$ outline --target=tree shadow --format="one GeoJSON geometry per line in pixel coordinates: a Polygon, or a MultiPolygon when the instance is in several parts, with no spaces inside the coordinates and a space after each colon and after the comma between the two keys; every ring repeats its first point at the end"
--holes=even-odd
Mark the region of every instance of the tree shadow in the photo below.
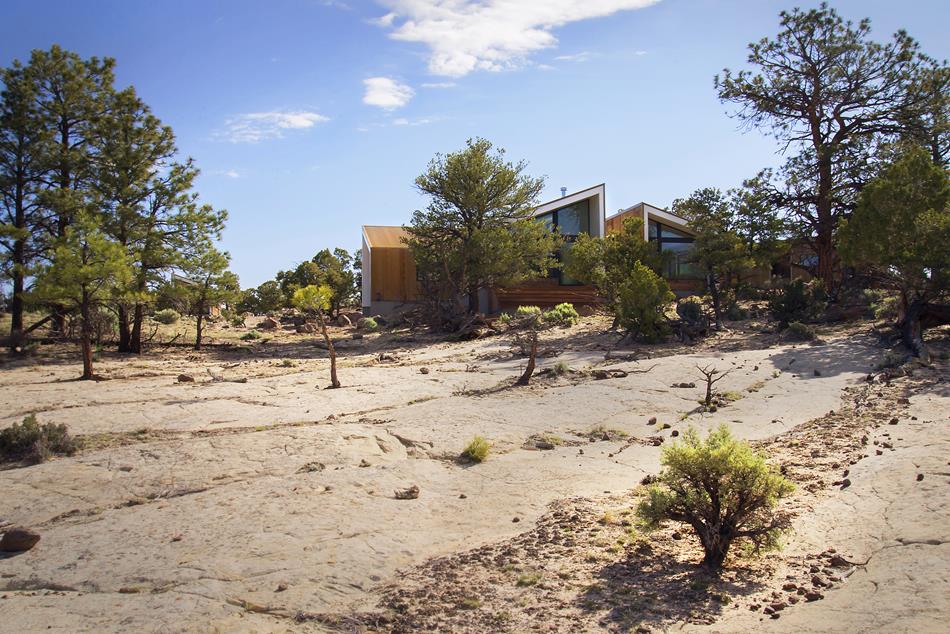
{"type": "Polygon", "coordinates": [[[624,559],[607,565],[596,574],[597,581],[578,597],[577,604],[582,611],[593,613],[606,612],[599,621],[600,626],[617,631],[634,631],[645,624],[661,627],[688,622],[700,624],[713,622],[734,597],[752,595],[766,587],[760,573],[737,562],[717,576],[691,561],[686,561],[663,549],[655,549],[649,544],[642,544],[624,559]]]}

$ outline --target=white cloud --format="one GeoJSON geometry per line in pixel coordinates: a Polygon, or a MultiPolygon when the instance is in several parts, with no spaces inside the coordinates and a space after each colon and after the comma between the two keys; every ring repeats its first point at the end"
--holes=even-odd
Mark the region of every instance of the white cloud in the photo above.
{"type": "Polygon", "coordinates": [[[430,50],[428,65],[430,72],[439,75],[459,77],[476,70],[497,71],[522,65],[531,53],[556,46],[557,40],[552,31],[557,28],[576,21],[607,16],[620,11],[639,9],[655,4],[657,0],[377,0],[391,11],[376,22],[390,30],[390,37],[398,40],[425,44],[430,50]]]}
{"type": "Polygon", "coordinates": [[[419,126],[428,124],[433,122],[433,119],[429,118],[421,118],[412,120],[405,118],[397,118],[392,121],[392,125],[397,126],[419,126]]]}
{"type": "Polygon", "coordinates": [[[329,118],[312,111],[272,111],[242,114],[226,121],[226,130],[218,135],[232,142],[257,142],[269,139],[282,138],[285,131],[311,128],[318,123],[329,121],[329,118]]]}
{"type": "Polygon", "coordinates": [[[445,89],[455,87],[457,84],[454,82],[430,82],[428,83],[423,83],[420,85],[424,88],[441,89],[445,89]]]}
{"type": "Polygon", "coordinates": [[[647,51],[643,50],[639,50],[635,52],[635,55],[640,56],[647,55],[648,53],[647,51]]]}
{"type": "Polygon", "coordinates": [[[415,94],[413,89],[409,86],[387,77],[373,77],[364,80],[365,91],[362,103],[390,110],[396,109],[406,105],[415,94]]]}
{"type": "Polygon", "coordinates": [[[241,174],[237,170],[233,169],[226,170],[216,170],[211,173],[219,176],[224,176],[229,178],[236,179],[240,178],[241,174]]]}
{"type": "Polygon", "coordinates": [[[574,54],[556,56],[554,59],[559,61],[584,62],[590,59],[595,56],[594,54],[589,51],[584,51],[574,54]]]}

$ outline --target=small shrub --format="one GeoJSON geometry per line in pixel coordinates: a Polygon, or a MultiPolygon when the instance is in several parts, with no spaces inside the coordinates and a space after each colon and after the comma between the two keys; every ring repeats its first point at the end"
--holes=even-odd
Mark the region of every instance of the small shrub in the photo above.
{"type": "Polygon", "coordinates": [[[785,285],[769,298],[769,309],[772,315],[783,329],[792,321],[805,322],[815,320],[824,309],[826,304],[826,296],[818,283],[806,283],[801,278],[785,285]]]}
{"type": "Polygon", "coordinates": [[[678,302],[676,309],[678,315],[685,321],[692,324],[698,324],[705,321],[705,313],[702,301],[698,296],[690,296],[678,302]]]}
{"type": "Polygon", "coordinates": [[[734,302],[730,304],[725,312],[726,319],[733,321],[742,321],[749,318],[749,312],[734,302]]]}
{"type": "Polygon", "coordinates": [[[554,325],[568,327],[576,324],[579,320],[579,315],[574,307],[572,303],[561,303],[543,313],[543,318],[545,322],[554,325]]]}
{"type": "Polygon", "coordinates": [[[563,361],[559,361],[553,366],[552,370],[555,375],[559,376],[569,373],[570,369],[567,363],[563,361]]]}
{"type": "Polygon", "coordinates": [[[620,287],[617,298],[616,315],[618,323],[630,334],[646,342],[656,342],[667,333],[665,307],[676,298],[670,290],[666,281],[652,270],[639,262],[635,262],[628,275],[620,287]]]}
{"type": "Polygon", "coordinates": [[[509,325],[512,320],[512,315],[507,312],[502,312],[498,318],[498,322],[503,325],[509,325]]]}
{"type": "Polygon", "coordinates": [[[297,365],[296,364],[293,360],[289,359],[283,359],[281,363],[281,366],[285,368],[289,368],[294,367],[297,365]]]}
{"type": "Polygon", "coordinates": [[[542,312],[539,306],[527,305],[525,306],[519,306],[516,310],[515,317],[539,316],[542,312]]]}
{"type": "Polygon", "coordinates": [[[378,330],[379,326],[377,320],[372,317],[367,317],[362,319],[358,322],[359,328],[372,332],[378,330]]]}
{"type": "Polygon", "coordinates": [[[48,423],[41,426],[37,421],[35,415],[31,414],[24,418],[21,423],[15,423],[11,426],[0,431],[0,459],[7,461],[24,460],[34,463],[44,462],[54,455],[72,455],[78,448],[78,443],[69,435],[66,425],[48,423]]]}
{"type": "Polygon", "coordinates": [[[158,310],[153,315],[153,319],[160,324],[169,325],[175,324],[180,320],[181,316],[176,310],[169,308],[168,309],[158,310]]]}
{"type": "Polygon", "coordinates": [[[478,463],[483,462],[488,456],[490,449],[490,444],[488,440],[481,436],[475,436],[462,451],[462,458],[478,463]]]}
{"type": "Polygon", "coordinates": [[[713,572],[720,569],[733,542],[739,539],[749,540],[756,551],[778,547],[780,534],[790,525],[788,516],[773,512],[778,500],[791,493],[795,487],[745,442],[733,438],[727,427],[722,425],[703,441],[693,427],[687,430],[681,440],[663,448],[661,459],[662,469],[655,484],[650,485],[637,509],[638,516],[652,529],[670,520],[688,524],[693,527],[704,549],[703,565],[713,572]]]}
{"type": "Polygon", "coordinates": [[[229,322],[232,327],[244,327],[246,319],[246,314],[242,313],[240,314],[236,314],[231,316],[229,322]]]}
{"type": "Polygon", "coordinates": [[[528,572],[520,575],[516,582],[516,587],[526,587],[533,586],[539,583],[542,577],[540,573],[534,572],[528,572]]]}
{"type": "Polygon", "coordinates": [[[878,301],[871,303],[870,307],[875,319],[891,321],[896,321],[898,317],[900,309],[900,299],[897,297],[881,297],[878,301]]]}
{"type": "Polygon", "coordinates": [[[801,341],[807,341],[815,339],[816,335],[815,330],[813,327],[798,321],[795,321],[788,324],[787,332],[790,338],[801,341]]]}
{"type": "Polygon", "coordinates": [[[259,332],[255,330],[251,330],[240,337],[241,340],[246,341],[251,341],[260,339],[263,336],[259,332]]]}

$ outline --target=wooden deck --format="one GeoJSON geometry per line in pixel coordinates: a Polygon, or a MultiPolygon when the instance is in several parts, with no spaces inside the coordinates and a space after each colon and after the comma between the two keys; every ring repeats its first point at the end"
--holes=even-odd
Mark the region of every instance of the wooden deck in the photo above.
{"type": "Polygon", "coordinates": [[[542,307],[549,307],[565,302],[577,305],[585,305],[598,304],[603,302],[592,286],[562,286],[553,281],[544,280],[536,282],[526,283],[515,287],[501,288],[495,289],[495,294],[500,310],[512,309],[522,305],[534,305],[542,307]]]}

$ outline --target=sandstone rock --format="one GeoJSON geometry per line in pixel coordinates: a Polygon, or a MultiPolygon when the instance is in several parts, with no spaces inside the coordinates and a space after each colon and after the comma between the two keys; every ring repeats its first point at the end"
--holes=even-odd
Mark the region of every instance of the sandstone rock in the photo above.
{"type": "Polygon", "coordinates": [[[648,421],[648,425],[655,425],[657,422],[657,418],[655,417],[651,417],[648,421]]]}
{"type": "Polygon", "coordinates": [[[272,330],[276,329],[281,325],[278,321],[272,318],[268,317],[263,320],[259,322],[256,328],[262,330],[272,330]]]}
{"type": "Polygon", "coordinates": [[[194,383],[196,379],[192,376],[187,374],[180,374],[177,378],[178,383],[194,383]]]}
{"type": "Polygon", "coordinates": [[[418,371],[422,374],[429,374],[429,369],[426,367],[421,367],[418,371]]]}
{"type": "Polygon", "coordinates": [[[299,334],[311,334],[315,333],[319,330],[316,325],[311,323],[304,323],[296,326],[296,332],[299,334]]]}
{"type": "Polygon", "coordinates": [[[38,533],[24,527],[14,526],[6,530],[0,540],[0,551],[7,552],[24,552],[29,550],[34,547],[41,537],[38,533]]]}

